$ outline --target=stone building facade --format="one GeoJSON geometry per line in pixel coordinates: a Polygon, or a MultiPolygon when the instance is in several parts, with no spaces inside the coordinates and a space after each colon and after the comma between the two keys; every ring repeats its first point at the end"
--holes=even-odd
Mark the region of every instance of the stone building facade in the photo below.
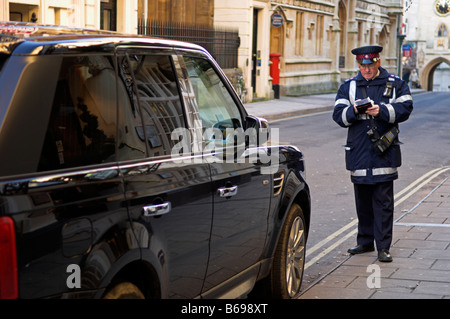
{"type": "Polygon", "coordinates": [[[34,22],[46,24],[51,24],[84,28],[112,30],[127,33],[137,34],[138,0],[0,0],[0,21],[15,21],[34,22]]]}
{"type": "Polygon", "coordinates": [[[401,29],[404,0],[203,0],[0,0],[0,20],[36,21],[40,23],[65,25],[101,29],[109,29],[121,32],[137,34],[138,19],[179,19],[185,22],[208,24],[225,27],[235,27],[239,29],[240,45],[238,52],[238,67],[243,75],[247,92],[247,101],[273,98],[270,53],[280,53],[280,95],[296,95],[335,92],[342,81],[356,74],[356,64],[351,51],[354,47],[371,44],[383,44],[382,63],[390,72],[399,73],[400,46],[402,38],[397,35],[401,29]]]}
{"type": "Polygon", "coordinates": [[[448,65],[450,65],[450,0],[408,0],[406,4],[405,21],[405,26],[406,34],[405,43],[410,48],[410,52],[409,56],[403,58],[404,73],[406,74],[413,69],[417,70],[422,88],[429,90],[450,91],[450,81],[448,65]]]}
{"type": "Polygon", "coordinates": [[[278,12],[285,17],[285,22],[281,28],[271,27],[271,52],[277,51],[282,54],[281,72],[282,92],[287,95],[296,95],[326,92],[335,92],[342,81],[356,74],[356,63],[351,51],[355,47],[373,44],[378,44],[384,47],[382,54],[382,64],[388,71],[398,73],[398,56],[401,39],[397,36],[403,13],[403,1],[388,0],[384,1],[358,0],[281,0],[271,2],[273,12],[278,12]],[[277,41],[278,37],[284,41],[277,41]]]}
{"type": "Polygon", "coordinates": [[[255,97],[268,98],[271,86],[270,65],[270,53],[280,53],[280,95],[298,95],[318,93],[335,92],[342,81],[356,74],[357,69],[354,57],[350,52],[355,47],[372,44],[384,45],[383,56],[383,65],[389,72],[400,73],[399,58],[402,38],[399,34],[403,20],[404,0],[286,0],[264,1],[240,0],[215,0],[214,22],[218,24],[239,26],[241,38],[240,59],[239,66],[243,71],[251,99],[255,97]],[[273,16],[277,17],[275,24],[273,16]]]}

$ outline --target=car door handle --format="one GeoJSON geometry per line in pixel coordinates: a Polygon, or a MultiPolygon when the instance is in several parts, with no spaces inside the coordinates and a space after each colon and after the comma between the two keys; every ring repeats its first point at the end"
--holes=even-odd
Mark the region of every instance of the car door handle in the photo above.
{"type": "Polygon", "coordinates": [[[171,210],[171,203],[169,202],[164,202],[166,203],[152,205],[146,206],[143,207],[143,212],[144,216],[149,217],[158,216],[166,214],[170,212],[171,210]]]}
{"type": "Polygon", "coordinates": [[[229,197],[234,196],[237,194],[238,186],[232,186],[230,187],[223,187],[218,189],[217,192],[220,197],[229,197]]]}

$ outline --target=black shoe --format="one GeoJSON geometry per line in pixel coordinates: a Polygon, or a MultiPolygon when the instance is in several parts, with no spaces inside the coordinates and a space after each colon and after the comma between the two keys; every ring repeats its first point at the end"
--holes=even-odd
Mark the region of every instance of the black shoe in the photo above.
{"type": "Polygon", "coordinates": [[[358,245],[352,248],[348,249],[348,253],[352,254],[352,255],[365,253],[366,252],[371,252],[375,250],[373,245],[358,245]]]}
{"type": "Polygon", "coordinates": [[[379,250],[378,251],[378,260],[381,262],[392,262],[392,257],[388,249],[381,249],[379,250]]]}

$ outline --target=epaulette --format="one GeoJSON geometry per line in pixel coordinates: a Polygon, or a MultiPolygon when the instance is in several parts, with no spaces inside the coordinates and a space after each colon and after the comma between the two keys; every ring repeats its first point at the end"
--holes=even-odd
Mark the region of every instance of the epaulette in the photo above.
{"type": "Polygon", "coordinates": [[[401,78],[397,75],[393,74],[389,74],[388,80],[391,81],[395,81],[395,79],[401,80],[399,79],[401,78]]]}
{"type": "Polygon", "coordinates": [[[343,82],[346,83],[348,82],[356,79],[356,76],[353,77],[348,79],[343,82]]]}

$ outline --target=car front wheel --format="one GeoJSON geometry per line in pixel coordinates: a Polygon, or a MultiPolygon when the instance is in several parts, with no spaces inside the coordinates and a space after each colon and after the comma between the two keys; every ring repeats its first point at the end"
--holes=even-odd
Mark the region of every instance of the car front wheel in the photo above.
{"type": "Polygon", "coordinates": [[[290,299],[296,296],[300,291],[304,270],[306,238],[305,219],[301,207],[294,203],[290,209],[284,225],[281,232],[279,241],[276,250],[272,267],[270,279],[271,285],[271,295],[276,298],[290,299]]]}

